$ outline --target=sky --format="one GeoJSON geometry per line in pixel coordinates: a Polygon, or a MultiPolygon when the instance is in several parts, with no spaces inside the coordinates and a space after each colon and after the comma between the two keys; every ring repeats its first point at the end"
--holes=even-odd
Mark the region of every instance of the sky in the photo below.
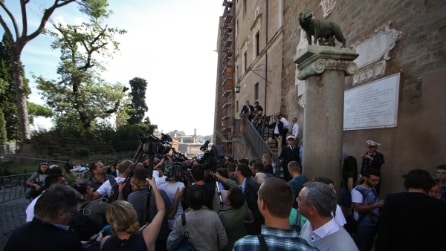
{"type": "MultiPolygon", "coordinates": [[[[109,6],[113,13],[107,21],[109,26],[127,30],[127,34],[115,38],[120,44],[120,51],[105,63],[107,71],[101,76],[111,83],[119,82],[128,86],[128,82],[135,77],[144,78],[147,82],[146,102],[149,109],[146,114],[152,123],[158,125],[158,129],[165,133],[175,130],[183,131],[188,135],[194,134],[195,130],[198,135],[211,135],[213,131],[215,104],[215,88],[216,82],[218,21],[223,12],[222,0],[109,0],[109,6]]],[[[26,77],[30,80],[31,90],[30,101],[44,105],[44,101],[35,87],[33,76],[44,76],[48,79],[57,79],[56,69],[60,59],[60,51],[51,49],[52,37],[41,35],[26,45],[22,55],[22,62],[25,66],[26,77]]],[[[71,24],[80,22],[82,17],[76,9],[77,5],[73,3],[71,7],[65,7],[53,13],[52,20],[71,24]]],[[[31,26],[36,27],[44,7],[55,0],[34,0],[29,3],[29,16],[32,21],[31,26]]],[[[33,129],[46,128],[52,123],[47,119],[38,118],[34,124],[33,129]]],[[[6,6],[12,6],[13,13],[19,10],[15,0],[5,0],[6,6]]],[[[1,36],[4,30],[0,28],[1,36]]]]}

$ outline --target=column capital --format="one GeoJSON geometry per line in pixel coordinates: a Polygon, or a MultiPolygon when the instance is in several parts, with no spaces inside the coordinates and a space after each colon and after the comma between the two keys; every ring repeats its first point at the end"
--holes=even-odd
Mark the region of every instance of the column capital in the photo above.
{"type": "Polygon", "coordinates": [[[322,74],[325,70],[335,70],[344,71],[346,75],[353,75],[357,70],[357,65],[352,61],[358,57],[358,53],[354,50],[346,48],[338,48],[334,47],[322,46],[309,45],[309,46],[297,52],[295,58],[294,62],[298,65],[298,79],[303,80],[311,76],[318,75],[322,74]]]}

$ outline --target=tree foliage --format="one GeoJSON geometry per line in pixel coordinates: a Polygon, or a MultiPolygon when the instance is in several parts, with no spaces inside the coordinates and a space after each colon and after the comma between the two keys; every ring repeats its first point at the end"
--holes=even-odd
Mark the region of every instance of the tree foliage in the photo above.
{"type": "Polygon", "coordinates": [[[0,0],[0,26],[4,29],[5,35],[10,44],[11,48],[10,60],[16,97],[17,112],[20,131],[20,137],[23,141],[31,138],[29,126],[27,103],[27,90],[22,67],[21,56],[24,47],[43,32],[46,24],[56,9],[62,8],[70,4],[75,3],[81,4],[79,10],[93,18],[97,18],[108,15],[107,9],[107,0],[54,0],[44,6],[49,1],[41,1],[44,10],[37,26],[32,32],[30,30],[28,9],[32,8],[27,5],[32,1],[26,0],[9,1],[8,4],[12,5],[16,4],[20,4],[20,13],[15,13],[11,11],[11,7],[6,6],[4,0],[0,0]]]}
{"type": "Polygon", "coordinates": [[[119,110],[120,102],[124,95],[122,84],[108,84],[100,75],[104,69],[98,58],[111,57],[113,52],[118,50],[118,43],[114,39],[114,35],[126,33],[120,29],[104,27],[99,19],[92,18],[89,23],[84,22],[80,25],[55,25],[55,31],[48,32],[57,39],[53,42],[52,47],[60,49],[61,53],[61,61],[57,69],[57,73],[61,76],[58,80],[48,80],[41,76],[36,79],[37,87],[56,117],[56,128],[66,127],[62,123],[69,123],[80,131],[89,132],[96,119],[105,119],[119,110]]]}
{"type": "Polygon", "coordinates": [[[146,112],[148,111],[148,108],[146,104],[145,97],[147,86],[147,82],[146,80],[141,78],[136,77],[129,81],[129,83],[131,87],[131,94],[130,92],[131,98],[132,104],[131,104],[133,109],[129,119],[128,118],[128,123],[134,125],[142,122],[146,112]]]}
{"type": "Polygon", "coordinates": [[[52,110],[48,108],[41,105],[30,102],[28,103],[28,107],[29,115],[32,116],[41,116],[49,118],[50,117],[53,115],[52,110]]]}
{"type": "Polygon", "coordinates": [[[0,144],[3,144],[7,142],[7,136],[6,125],[6,121],[3,113],[1,107],[0,110],[0,144]]]}

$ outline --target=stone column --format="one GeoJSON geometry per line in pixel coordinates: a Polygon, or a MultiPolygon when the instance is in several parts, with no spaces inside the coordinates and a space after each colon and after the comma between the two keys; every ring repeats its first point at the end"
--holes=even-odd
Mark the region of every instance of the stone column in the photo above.
{"type": "Polygon", "coordinates": [[[357,68],[356,64],[352,61],[359,55],[354,50],[343,48],[311,45],[297,52],[294,62],[298,65],[298,78],[305,81],[305,98],[303,132],[303,157],[302,161],[303,169],[303,174],[310,180],[317,176],[323,176],[332,179],[335,183],[336,187],[339,187],[341,179],[342,162],[344,93],[345,83],[345,76],[354,74],[357,68]]]}

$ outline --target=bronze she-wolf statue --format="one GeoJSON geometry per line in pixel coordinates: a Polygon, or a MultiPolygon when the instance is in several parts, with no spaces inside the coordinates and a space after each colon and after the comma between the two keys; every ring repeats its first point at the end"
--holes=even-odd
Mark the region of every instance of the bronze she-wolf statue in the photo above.
{"type": "Polygon", "coordinates": [[[335,39],[342,43],[342,47],[345,47],[346,41],[339,26],[336,23],[332,22],[314,19],[312,17],[314,16],[310,13],[300,13],[299,20],[300,25],[305,32],[310,46],[312,43],[312,36],[314,36],[314,44],[317,44],[326,46],[330,46],[335,47],[335,39]]]}

